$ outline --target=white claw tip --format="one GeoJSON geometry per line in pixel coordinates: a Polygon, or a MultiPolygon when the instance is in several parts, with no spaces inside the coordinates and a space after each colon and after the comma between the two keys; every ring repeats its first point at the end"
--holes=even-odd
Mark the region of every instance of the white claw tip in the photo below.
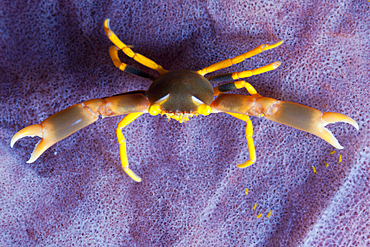
{"type": "Polygon", "coordinates": [[[337,149],[341,149],[345,148],[338,143],[338,146],[336,146],[337,149]]]}
{"type": "Polygon", "coordinates": [[[105,18],[105,23],[108,28],[109,28],[110,24],[110,20],[108,17],[106,20],[105,18]]]}
{"type": "Polygon", "coordinates": [[[19,138],[17,134],[13,136],[10,143],[10,147],[13,148],[15,143],[20,139],[20,136],[19,138]]]}
{"type": "Polygon", "coordinates": [[[33,163],[41,154],[40,155],[36,155],[34,151],[31,155],[31,156],[28,161],[25,162],[27,163],[33,163]]]}
{"type": "Polygon", "coordinates": [[[359,127],[357,122],[356,121],[351,125],[354,127],[358,130],[359,130],[359,127]]]}
{"type": "Polygon", "coordinates": [[[278,68],[281,64],[281,62],[279,61],[275,62],[272,64],[272,65],[274,69],[278,68]]]}

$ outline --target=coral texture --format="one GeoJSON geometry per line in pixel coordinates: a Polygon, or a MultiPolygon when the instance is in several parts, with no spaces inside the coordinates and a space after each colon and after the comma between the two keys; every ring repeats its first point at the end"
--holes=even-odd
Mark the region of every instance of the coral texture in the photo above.
{"type": "MultiPolygon", "coordinates": [[[[189,1],[31,1],[2,0],[0,14],[1,53],[0,62],[0,246],[168,246],[370,246],[370,241],[370,140],[369,100],[370,34],[370,3],[366,1],[189,1]],[[25,138],[17,142],[13,150],[9,146],[11,137],[23,127],[40,122],[49,116],[76,103],[134,90],[146,90],[151,82],[123,72],[114,67],[108,53],[111,43],[103,32],[104,18],[111,18],[111,27],[124,42],[169,70],[180,69],[198,70],[218,61],[238,55],[259,45],[284,40],[284,44],[220,72],[224,73],[254,68],[276,61],[283,62],[277,70],[247,79],[261,95],[307,105],[323,111],[339,112],[351,116],[359,123],[360,131],[347,124],[333,124],[328,126],[345,148],[330,155],[333,147],[316,136],[260,118],[252,118],[258,161],[251,167],[240,169],[234,166],[248,159],[248,149],[245,137],[245,123],[225,114],[213,114],[207,117],[196,117],[183,124],[157,116],[143,115],[125,129],[130,167],[144,179],[140,184],[133,181],[121,170],[115,129],[120,117],[102,119],[52,146],[33,164],[25,164],[39,138],[25,138]],[[343,163],[338,163],[339,153],[343,156],[343,163]],[[316,167],[317,173],[313,173],[312,165],[316,167]],[[271,218],[265,217],[271,209],[271,218]]],[[[122,61],[153,74],[157,74],[121,54],[122,61]]],[[[248,94],[243,88],[236,93],[248,94]]]]}

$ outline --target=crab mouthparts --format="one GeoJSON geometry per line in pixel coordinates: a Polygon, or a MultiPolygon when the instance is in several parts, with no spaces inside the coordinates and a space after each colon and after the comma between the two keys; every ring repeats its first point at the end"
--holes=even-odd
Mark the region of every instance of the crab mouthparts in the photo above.
{"type": "Polygon", "coordinates": [[[149,107],[148,112],[150,114],[154,116],[159,114],[162,116],[165,114],[168,119],[169,122],[171,120],[169,119],[174,119],[180,123],[186,122],[189,121],[189,118],[200,114],[205,116],[210,114],[212,110],[210,106],[204,103],[200,100],[198,99],[194,96],[191,98],[193,102],[197,107],[196,111],[191,110],[189,111],[178,111],[180,110],[172,111],[162,110],[162,109],[161,105],[168,100],[170,94],[167,94],[167,95],[161,98],[155,102],[149,107]]]}
{"type": "Polygon", "coordinates": [[[178,112],[165,112],[162,114],[161,115],[165,114],[169,122],[171,118],[181,123],[189,121],[189,118],[193,117],[198,115],[198,113],[194,112],[195,113],[178,112]]]}

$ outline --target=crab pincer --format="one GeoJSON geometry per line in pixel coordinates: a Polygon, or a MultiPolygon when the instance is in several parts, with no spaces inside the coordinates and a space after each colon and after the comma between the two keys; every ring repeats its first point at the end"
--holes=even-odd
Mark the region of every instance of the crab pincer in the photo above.
{"type": "Polygon", "coordinates": [[[235,114],[263,117],[272,121],[286,125],[315,135],[326,141],[337,149],[341,149],[343,148],[335,137],[325,126],[331,123],[340,122],[348,123],[358,130],[359,128],[357,122],[351,118],[341,113],[328,112],[324,113],[316,109],[303,105],[291,102],[281,101],[275,99],[254,94],[250,96],[244,95],[226,94],[222,94],[213,101],[211,107],[218,112],[225,112],[237,117],[235,114]]]}
{"type": "MultiPolygon", "coordinates": [[[[142,93],[138,92],[139,93],[124,94],[101,99],[95,99],[74,105],[66,109],[51,116],[40,123],[25,127],[16,133],[11,140],[11,148],[20,139],[24,137],[31,136],[29,137],[37,136],[41,138],[40,142],[36,146],[27,163],[32,163],[51,146],[57,142],[67,137],[77,131],[93,123],[99,119],[99,116],[106,117],[128,114],[125,122],[119,126],[122,128],[131,122],[140,115],[135,113],[139,111],[146,112],[149,106],[149,102],[142,93]]],[[[141,179],[132,172],[128,167],[126,152],[121,157],[123,168],[136,181],[141,181],[141,179]]],[[[117,133],[121,134],[119,139],[120,149],[126,149],[126,146],[123,135],[120,133],[122,129],[117,129],[117,133]]]]}

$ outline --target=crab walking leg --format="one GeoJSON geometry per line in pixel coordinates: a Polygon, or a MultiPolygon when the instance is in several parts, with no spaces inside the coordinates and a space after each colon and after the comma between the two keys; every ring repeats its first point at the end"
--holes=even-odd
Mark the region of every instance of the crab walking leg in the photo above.
{"type": "Polygon", "coordinates": [[[214,95],[217,96],[221,93],[228,92],[234,90],[240,89],[245,87],[249,94],[253,95],[257,95],[261,97],[257,92],[255,88],[249,83],[245,81],[235,81],[237,82],[233,82],[220,85],[214,88],[214,95]]]}
{"type": "Polygon", "coordinates": [[[265,44],[263,44],[257,47],[252,50],[240,55],[230,59],[231,58],[216,63],[209,66],[198,71],[196,72],[198,73],[204,76],[204,75],[221,69],[226,68],[241,62],[248,58],[249,58],[263,52],[264,51],[274,48],[282,44],[283,42],[284,41],[280,41],[276,43],[271,45],[265,44]]]}
{"type": "Polygon", "coordinates": [[[212,112],[231,112],[254,116],[264,117],[268,119],[318,136],[336,148],[341,149],[343,148],[329,130],[324,127],[328,124],[338,122],[342,122],[350,124],[358,130],[358,125],[356,121],[349,117],[343,114],[330,112],[325,113],[310,107],[291,102],[281,101],[272,98],[264,97],[259,97],[255,95],[250,96],[231,94],[221,94],[211,103],[212,112]]]}
{"type": "Polygon", "coordinates": [[[152,80],[153,82],[155,79],[155,77],[139,69],[133,67],[121,62],[118,56],[118,52],[119,48],[115,46],[111,46],[109,50],[110,58],[111,56],[112,61],[116,67],[125,72],[135,75],[152,80]]]}
{"type": "Polygon", "coordinates": [[[214,82],[227,81],[240,79],[249,77],[263,73],[271,71],[279,67],[281,63],[279,62],[276,62],[269,64],[262,67],[251,70],[249,70],[238,72],[231,73],[219,75],[214,76],[207,78],[210,82],[214,82]]]}
{"type": "Polygon", "coordinates": [[[99,115],[105,117],[121,115],[136,112],[146,112],[149,106],[149,102],[143,94],[139,93],[135,93],[131,94],[125,94],[102,99],[95,99],[74,105],[66,109],[51,116],[40,123],[26,127],[16,133],[11,140],[11,147],[13,147],[16,141],[27,136],[37,136],[42,138],[33,151],[30,158],[26,163],[32,163],[51,146],[57,142],[67,137],[77,131],[91,124],[99,119],[99,115]]]}
{"type": "Polygon", "coordinates": [[[109,24],[110,20],[109,19],[105,19],[104,24],[104,30],[108,38],[121,50],[128,56],[132,58],[139,63],[145,66],[157,71],[161,74],[167,73],[168,71],[164,69],[161,65],[159,65],[153,61],[146,57],[138,53],[133,52],[129,47],[122,42],[110,28],[109,24]]]}
{"type": "Polygon", "coordinates": [[[122,167],[127,174],[135,181],[138,182],[142,182],[141,178],[136,175],[129,167],[127,156],[126,145],[125,138],[122,132],[122,129],[132,122],[137,118],[143,114],[143,112],[136,112],[134,113],[130,113],[119,122],[116,131],[118,141],[120,150],[121,163],[122,167]]]}
{"type": "Polygon", "coordinates": [[[253,126],[249,116],[242,114],[228,112],[224,112],[234,117],[246,122],[246,137],[248,145],[249,155],[249,160],[241,164],[238,164],[237,167],[241,168],[245,168],[255,163],[256,159],[256,154],[255,147],[253,139],[253,126]]]}

